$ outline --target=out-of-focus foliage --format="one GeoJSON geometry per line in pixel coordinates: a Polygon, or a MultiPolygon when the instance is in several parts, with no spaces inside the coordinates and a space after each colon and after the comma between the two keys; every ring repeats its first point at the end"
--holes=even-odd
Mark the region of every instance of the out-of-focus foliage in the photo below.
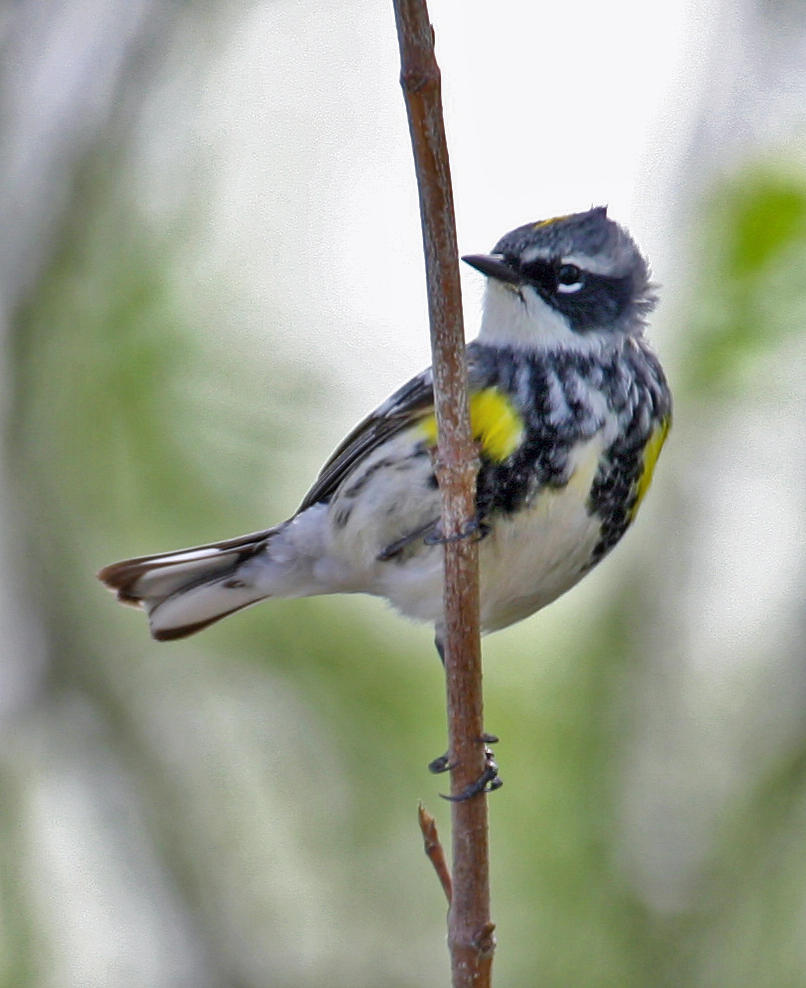
{"type": "Polygon", "coordinates": [[[702,304],[692,313],[688,343],[690,359],[686,363],[682,384],[698,392],[706,388],[735,388],[743,379],[743,371],[752,374],[760,353],[788,337],[802,336],[806,302],[805,293],[800,289],[806,242],[806,178],[802,170],[774,163],[745,170],[716,190],[705,213],[693,282],[702,304]]]}
{"type": "MultiPolygon", "coordinates": [[[[112,558],[231,535],[272,523],[293,511],[319,463],[352,422],[332,350],[318,362],[300,348],[306,327],[271,299],[250,298],[264,317],[257,333],[233,307],[224,269],[187,260],[209,234],[205,186],[161,228],[132,191],[126,127],[117,119],[114,151],[102,140],[74,167],[69,195],[36,276],[18,296],[5,351],[9,372],[4,473],[11,499],[5,510],[18,551],[9,575],[29,603],[36,631],[24,641],[9,629],[6,661],[41,669],[0,719],[0,986],[106,986],[436,987],[448,982],[442,895],[421,850],[415,804],[423,797],[447,838],[449,814],[424,766],[444,745],[442,678],[427,629],[412,628],[374,601],[346,598],[266,603],[181,644],[150,642],[142,615],[116,607],[92,574],[112,558]]],[[[803,355],[806,178],[771,157],[713,184],[695,223],[673,246],[689,253],[682,277],[664,285],[664,306],[654,330],[677,397],[675,426],[635,529],[593,577],[546,612],[485,642],[487,723],[498,735],[504,788],[491,799],[493,905],[499,939],[495,983],[522,986],[798,986],[806,965],[806,876],[801,847],[806,794],[806,681],[802,661],[802,398],[795,393],[803,355]]],[[[312,248],[309,269],[296,272],[300,294],[320,275],[326,260],[312,248]]],[[[328,335],[348,333],[337,307],[329,314],[328,335]]],[[[380,373],[357,347],[368,389],[380,373]]],[[[313,225],[301,221],[294,237],[313,236],[313,225]]]]}

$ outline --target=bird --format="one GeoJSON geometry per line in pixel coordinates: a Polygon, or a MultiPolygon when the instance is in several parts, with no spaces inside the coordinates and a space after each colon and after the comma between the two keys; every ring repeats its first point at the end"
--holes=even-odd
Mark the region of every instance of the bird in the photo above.
{"type": "MultiPolygon", "coordinates": [[[[672,399],[662,366],[645,338],[646,320],[658,301],[647,261],[626,229],[608,217],[606,205],[523,225],[504,235],[488,254],[463,256],[465,262],[486,278],[479,334],[466,348],[470,424],[478,456],[476,515],[470,526],[479,540],[480,624],[484,633],[500,630],[535,613],[574,586],[610,552],[631,525],[646,494],[671,423],[672,399]]],[[[437,438],[432,369],[426,369],[400,388],[355,427],[327,461],[295,513],[281,524],[224,541],[116,562],[101,569],[98,578],[124,602],[145,609],[153,638],[163,641],[185,637],[261,600],[361,592],[387,599],[403,615],[432,624],[441,642],[443,561],[440,495],[435,469],[437,438]]]]}

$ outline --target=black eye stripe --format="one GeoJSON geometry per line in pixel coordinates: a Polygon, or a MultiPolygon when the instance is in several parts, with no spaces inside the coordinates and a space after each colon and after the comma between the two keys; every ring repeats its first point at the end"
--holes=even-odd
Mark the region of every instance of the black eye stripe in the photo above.
{"type": "Polygon", "coordinates": [[[554,277],[553,264],[542,259],[519,264],[521,274],[527,279],[534,282],[544,288],[551,288],[554,277]]]}
{"type": "Polygon", "coordinates": [[[521,264],[516,256],[505,256],[510,266],[519,273],[524,284],[529,284],[545,302],[564,316],[574,331],[583,332],[596,328],[607,328],[625,312],[633,296],[633,280],[631,275],[616,276],[590,272],[576,265],[565,262],[560,257],[550,258],[538,258],[521,264]]]}
{"type": "Polygon", "coordinates": [[[560,260],[535,259],[537,260],[519,264],[521,274],[528,280],[548,291],[556,291],[558,286],[584,284],[585,280],[585,272],[576,265],[564,263],[560,260]]]}

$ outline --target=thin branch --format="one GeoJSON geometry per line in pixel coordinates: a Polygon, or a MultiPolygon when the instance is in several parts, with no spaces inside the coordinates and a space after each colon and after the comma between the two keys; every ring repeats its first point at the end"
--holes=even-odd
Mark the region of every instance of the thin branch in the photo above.
{"type": "Polygon", "coordinates": [[[424,842],[424,850],[432,864],[445,894],[449,906],[452,900],[452,882],[444,852],[437,829],[434,817],[420,803],[418,809],[418,815],[420,827],[424,842]]]}
{"type": "MultiPolygon", "coordinates": [[[[428,291],[436,412],[439,438],[435,470],[442,496],[442,531],[445,537],[444,646],[452,794],[461,793],[484,772],[483,715],[479,623],[478,547],[474,539],[460,537],[476,514],[475,489],[478,461],[469,423],[464,338],[452,190],[442,111],[440,72],[434,55],[433,36],[425,0],[393,0],[401,58],[401,83],[405,98],[417,176],[428,291]]],[[[489,986],[494,941],[489,906],[489,862],[486,797],[482,795],[452,804],[453,890],[448,936],[454,988],[489,986]]]]}

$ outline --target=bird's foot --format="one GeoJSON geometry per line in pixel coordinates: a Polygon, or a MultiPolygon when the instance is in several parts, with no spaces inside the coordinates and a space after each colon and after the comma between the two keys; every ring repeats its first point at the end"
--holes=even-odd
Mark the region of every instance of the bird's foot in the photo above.
{"type": "MultiPolygon", "coordinates": [[[[498,774],[498,768],[492,749],[488,746],[499,741],[497,736],[485,733],[477,740],[484,745],[485,767],[478,779],[468,785],[459,793],[455,795],[440,795],[447,800],[455,802],[465,801],[480,793],[491,792],[501,787],[503,783],[498,774]]],[[[453,766],[450,761],[448,753],[447,753],[431,761],[428,766],[430,772],[437,774],[450,770],[453,766]]]]}
{"type": "Polygon", "coordinates": [[[443,535],[438,527],[424,537],[423,541],[427,546],[451,544],[468,538],[478,542],[490,532],[490,526],[477,517],[473,517],[466,522],[458,533],[450,536],[443,535]]]}

